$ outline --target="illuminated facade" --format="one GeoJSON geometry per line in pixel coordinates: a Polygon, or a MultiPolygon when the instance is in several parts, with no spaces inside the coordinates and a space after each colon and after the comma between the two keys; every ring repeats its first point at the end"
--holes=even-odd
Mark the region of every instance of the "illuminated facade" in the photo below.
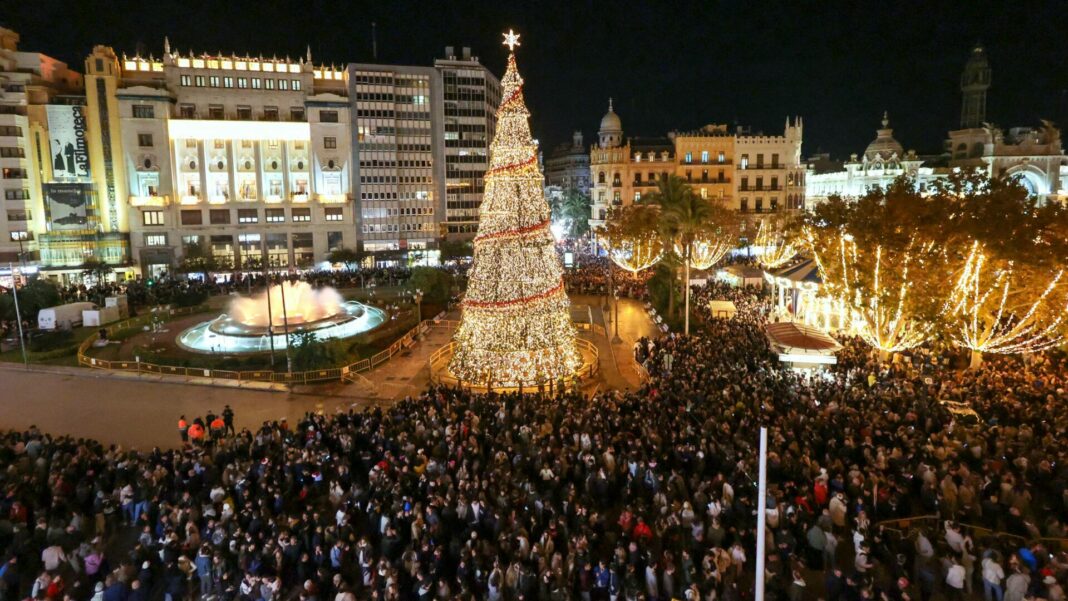
{"type": "Polygon", "coordinates": [[[849,161],[828,167],[815,161],[808,169],[806,196],[815,203],[824,202],[829,196],[858,197],[875,187],[884,187],[903,175],[915,178],[921,190],[956,169],[978,170],[990,177],[1014,177],[1039,201],[1068,199],[1068,159],[1063,150],[1059,131],[1051,122],[1043,121],[1040,128],[1016,127],[1004,131],[986,121],[986,96],[993,80],[985,50],[979,45],[971,50],[960,79],[961,105],[960,129],[949,131],[942,155],[922,158],[912,151],[905,152],[901,144],[894,139],[885,114],[876,138],[861,157],[852,154],[849,161]]]}
{"type": "Polygon", "coordinates": [[[102,220],[91,175],[102,166],[90,164],[86,143],[91,125],[87,123],[83,77],[62,62],[42,54],[18,50],[19,34],[0,27],[0,189],[4,209],[0,214],[0,262],[44,269],[54,275],[76,270],[90,256],[96,256],[115,264],[122,264],[126,250],[125,237],[106,233],[107,223],[102,220]],[[59,201],[52,207],[45,197],[46,192],[59,201]]]}
{"type": "Polygon", "coordinates": [[[479,208],[481,204],[485,185],[484,176],[489,164],[489,147],[495,133],[497,108],[501,100],[501,84],[499,79],[472,55],[469,48],[463,47],[459,55],[455,54],[453,47],[445,47],[445,58],[436,60],[434,65],[441,78],[442,91],[443,147],[442,152],[445,164],[445,211],[440,233],[451,238],[470,239],[478,232],[479,208]]]}
{"type": "Polygon", "coordinates": [[[621,121],[610,102],[608,111],[601,121],[597,145],[590,150],[591,194],[591,227],[602,227],[612,209],[638,202],[647,194],[656,190],[658,181],[672,174],[682,177],[703,198],[716,199],[729,207],[744,213],[767,213],[805,208],[805,165],[801,162],[802,124],[800,119],[787,120],[782,136],[754,134],[743,128],[729,128],[724,125],[708,125],[698,130],[687,132],[672,132],[665,138],[624,138],[621,121]]]}
{"type": "Polygon", "coordinates": [[[231,55],[181,55],[165,44],[162,58],[116,58],[107,47],[97,47],[86,63],[89,74],[97,61],[114,60],[118,71],[107,74],[115,89],[106,108],[110,121],[118,128],[110,145],[116,155],[117,196],[123,208],[118,219],[129,228],[133,259],[147,276],[172,271],[188,251],[210,253],[220,265],[220,271],[307,268],[326,260],[331,250],[357,244],[353,200],[350,108],[344,70],[312,64],[310,55],[304,59],[268,59],[231,55]]]}

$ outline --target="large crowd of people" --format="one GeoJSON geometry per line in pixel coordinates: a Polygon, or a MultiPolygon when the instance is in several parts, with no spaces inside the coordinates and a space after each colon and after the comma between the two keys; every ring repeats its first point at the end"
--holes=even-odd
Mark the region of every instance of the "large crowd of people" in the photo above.
{"type": "Polygon", "coordinates": [[[653,272],[648,269],[637,274],[609,265],[609,258],[587,255],[582,257],[580,262],[574,266],[565,270],[564,279],[569,292],[581,294],[608,295],[614,290],[620,297],[644,300],[648,298],[647,283],[653,272]]]}
{"type": "Polygon", "coordinates": [[[1064,521],[1068,513],[1068,367],[1063,356],[988,361],[978,370],[957,370],[935,352],[885,364],[851,341],[835,370],[807,376],[778,366],[761,329],[770,305],[756,290],[733,290],[714,283],[694,296],[731,299],[740,311],[734,319],[700,318],[695,337],[669,335],[641,342],[635,353],[651,375],[639,390],[557,396],[481,395],[437,387],[387,408],[306,417],[298,423],[273,422],[185,442],[175,450],[134,451],[30,430],[0,435],[0,550],[0,599],[45,598],[102,601],[238,599],[242,601],[396,599],[738,601],[752,597],[757,536],[767,540],[766,582],[769,600],[962,599],[1063,601],[1068,568],[1064,521]],[[757,427],[769,428],[767,530],[756,533],[757,427]],[[965,401],[981,418],[968,425],[942,402],[965,401]]]}

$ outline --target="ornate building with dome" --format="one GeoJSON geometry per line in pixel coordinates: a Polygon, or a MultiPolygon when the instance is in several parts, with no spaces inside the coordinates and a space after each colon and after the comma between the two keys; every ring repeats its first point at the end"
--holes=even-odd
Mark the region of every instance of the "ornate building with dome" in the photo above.
{"type": "Polygon", "coordinates": [[[744,213],[767,213],[805,208],[805,166],[801,159],[802,125],[800,118],[786,119],[783,135],[767,135],[744,128],[713,124],[688,132],[673,131],[664,137],[652,138],[624,137],[622,123],[610,98],[607,112],[601,120],[597,143],[590,151],[591,203],[591,228],[603,226],[611,209],[639,202],[646,195],[656,190],[660,180],[674,174],[685,179],[700,197],[718,199],[726,206],[744,213]]]}
{"type": "Polygon", "coordinates": [[[942,154],[921,157],[903,147],[893,136],[886,112],[876,136],[861,156],[854,154],[843,164],[823,159],[810,161],[807,174],[806,197],[813,204],[825,201],[830,196],[858,197],[877,186],[884,187],[902,175],[913,176],[921,189],[956,169],[976,169],[991,177],[1013,177],[1041,201],[1068,201],[1068,159],[1061,144],[1059,129],[1044,119],[1040,128],[1014,127],[1005,131],[987,121],[986,96],[992,80],[988,58],[981,45],[972,49],[962,74],[960,87],[962,95],[960,129],[949,131],[942,154]]]}

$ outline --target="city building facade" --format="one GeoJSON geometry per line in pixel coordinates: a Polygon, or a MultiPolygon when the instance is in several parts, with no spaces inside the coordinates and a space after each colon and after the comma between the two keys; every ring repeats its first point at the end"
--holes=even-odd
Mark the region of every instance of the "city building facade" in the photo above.
{"type": "Polygon", "coordinates": [[[574,131],[570,144],[564,143],[556,146],[545,161],[545,180],[546,187],[553,187],[565,192],[571,190],[576,191],[584,195],[589,195],[591,189],[590,172],[590,152],[585,145],[582,131],[574,131]]]}
{"type": "Polygon", "coordinates": [[[876,138],[861,156],[852,154],[849,161],[837,164],[827,161],[813,161],[808,168],[806,196],[816,205],[832,196],[859,197],[876,187],[885,187],[902,175],[915,179],[918,188],[923,189],[958,169],[978,171],[990,177],[1013,177],[1041,202],[1054,201],[1064,202],[1068,197],[1068,157],[1064,152],[1059,131],[1051,122],[1043,121],[1041,127],[1013,127],[1006,131],[987,122],[987,94],[992,82],[992,74],[985,50],[979,45],[971,50],[960,79],[961,101],[960,129],[950,130],[942,153],[934,156],[921,156],[912,151],[907,151],[894,139],[885,114],[876,138]]]}
{"type": "Polygon", "coordinates": [[[724,206],[746,214],[768,213],[786,210],[799,210],[805,207],[805,165],[801,159],[803,128],[800,118],[786,120],[783,135],[769,136],[751,132],[747,129],[713,124],[688,132],[672,132],[662,138],[624,138],[621,121],[610,102],[608,111],[602,119],[597,144],[590,150],[591,197],[591,227],[602,227],[612,209],[633,204],[657,189],[658,182],[672,174],[682,178],[703,198],[715,199],[724,206]]]}
{"type": "Polygon", "coordinates": [[[312,64],[310,56],[296,60],[229,55],[199,55],[174,53],[166,42],[162,58],[116,57],[110,48],[98,46],[87,61],[87,80],[96,79],[95,67],[112,60],[116,68],[98,77],[115,88],[106,105],[91,109],[119,127],[109,145],[116,156],[118,197],[125,208],[133,260],[148,277],[173,271],[188,253],[210,254],[221,271],[307,268],[326,260],[333,249],[357,244],[353,198],[350,108],[344,70],[312,64]]]}
{"type": "Polygon", "coordinates": [[[434,66],[440,75],[442,87],[443,138],[436,138],[442,141],[445,166],[445,210],[441,217],[441,233],[451,239],[471,239],[478,232],[478,213],[484,190],[484,176],[489,164],[489,148],[496,130],[496,112],[501,100],[501,85],[498,77],[481,64],[467,47],[462,48],[460,54],[456,54],[453,47],[446,47],[444,58],[435,61],[434,66]]]}

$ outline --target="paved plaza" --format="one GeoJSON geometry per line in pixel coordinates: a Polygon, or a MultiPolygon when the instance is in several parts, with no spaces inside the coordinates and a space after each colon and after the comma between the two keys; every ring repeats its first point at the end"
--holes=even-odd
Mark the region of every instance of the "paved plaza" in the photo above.
{"type": "MultiPolygon", "coordinates": [[[[33,366],[28,371],[18,364],[0,364],[0,381],[4,382],[0,399],[0,429],[23,429],[33,425],[49,433],[91,438],[112,444],[141,448],[172,447],[179,442],[175,423],[182,413],[191,419],[211,411],[220,412],[226,403],[234,409],[236,428],[257,428],[263,421],[286,419],[293,423],[307,411],[332,411],[388,403],[421,392],[429,382],[428,355],[450,341],[452,328],[431,328],[419,343],[352,383],[297,387],[294,391],[261,383],[249,383],[237,388],[207,381],[184,381],[179,378],[98,371],[84,368],[33,366]]],[[[600,373],[586,389],[634,388],[639,384],[632,357],[632,348],[636,339],[654,334],[656,330],[639,302],[621,298],[619,333],[622,343],[610,344],[612,325],[601,312],[604,297],[574,296],[572,303],[591,305],[594,323],[609,326],[608,335],[584,333],[600,350],[600,373]]]]}

